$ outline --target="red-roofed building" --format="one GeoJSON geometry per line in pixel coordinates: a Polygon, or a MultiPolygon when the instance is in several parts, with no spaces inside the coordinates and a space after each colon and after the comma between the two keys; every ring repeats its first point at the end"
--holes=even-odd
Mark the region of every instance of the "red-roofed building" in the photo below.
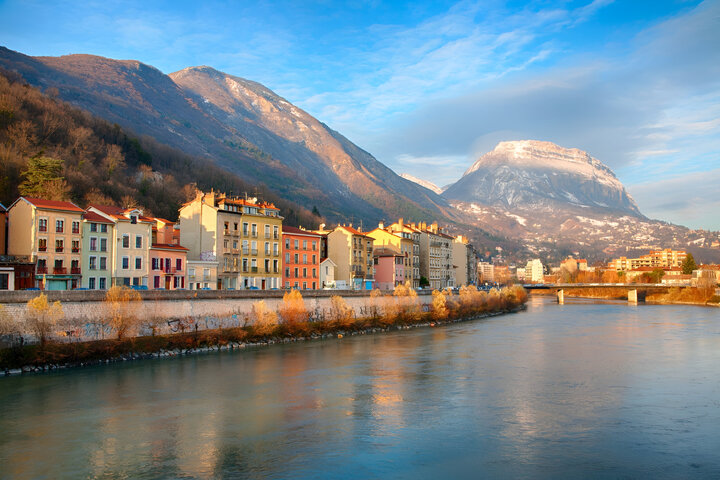
{"type": "Polygon", "coordinates": [[[8,254],[26,259],[36,265],[35,279],[37,287],[50,290],[66,290],[79,287],[81,279],[80,273],[81,251],[81,226],[83,210],[71,202],[45,200],[32,197],[20,197],[8,208],[8,254]]]}
{"type": "Polygon", "coordinates": [[[340,225],[327,235],[328,255],[336,265],[335,278],[337,288],[368,289],[374,288],[373,239],[359,230],[347,225],[340,225]]]}
{"type": "Polygon", "coordinates": [[[83,217],[83,224],[82,229],[83,233],[81,253],[82,261],[82,288],[106,290],[111,286],[113,258],[117,242],[115,240],[115,222],[108,218],[93,211],[86,211],[83,217]]]}
{"type": "Polygon", "coordinates": [[[320,247],[322,235],[291,226],[282,226],[283,250],[283,284],[285,288],[308,289],[320,289],[319,269],[320,265],[320,247]]]}

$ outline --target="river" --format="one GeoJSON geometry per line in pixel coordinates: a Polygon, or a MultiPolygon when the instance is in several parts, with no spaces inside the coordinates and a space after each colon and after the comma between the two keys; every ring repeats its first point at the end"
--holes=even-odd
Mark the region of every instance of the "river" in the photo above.
{"type": "Polygon", "coordinates": [[[599,302],[570,299],[562,306],[542,298],[531,298],[528,311],[447,326],[159,360],[151,360],[0,379],[0,478],[133,478],[358,478],[532,478],[580,477],[720,478],[720,310],[690,306],[628,305],[623,302],[599,302]]]}

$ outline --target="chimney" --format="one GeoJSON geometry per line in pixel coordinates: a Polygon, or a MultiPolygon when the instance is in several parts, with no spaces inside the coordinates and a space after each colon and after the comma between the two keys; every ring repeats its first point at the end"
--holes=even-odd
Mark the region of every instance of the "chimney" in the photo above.
{"type": "Polygon", "coordinates": [[[378,228],[382,230],[383,228],[384,230],[384,222],[382,221],[381,220],[378,224],[378,228]]]}
{"type": "Polygon", "coordinates": [[[326,230],[325,229],[326,224],[325,223],[321,223],[319,226],[319,230],[322,231],[326,230]]]}
{"type": "Polygon", "coordinates": [[[398,219],[398,222],[400,230],[402,230],[404,227],[404,220],[402,217],[398,219]]]}

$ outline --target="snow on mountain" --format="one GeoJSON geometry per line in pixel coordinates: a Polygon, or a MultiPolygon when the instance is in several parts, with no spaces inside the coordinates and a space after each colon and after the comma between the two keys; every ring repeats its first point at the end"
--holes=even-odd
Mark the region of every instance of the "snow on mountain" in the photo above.
{"type": "Polygon", "coordinates": [[[399,176],[405,179],[415,183],[430,190],[439,195],[441,195],[444,190],[433,183],[429,181],[424,180],[409,174],[404,173],[399,176]]]}
{"type": "Polygon", "coordinates": [[[448,188],[442,195],[449,199],[511,208],[524,205],[560,206],[567,205],[621,211],[637,216],[641,214],[635,202],[609,167],[580,149],[561,147],[550,142],[525,140],[500,142],[494,150],[482,156],[468,169],[460,180],[448,188]]]}

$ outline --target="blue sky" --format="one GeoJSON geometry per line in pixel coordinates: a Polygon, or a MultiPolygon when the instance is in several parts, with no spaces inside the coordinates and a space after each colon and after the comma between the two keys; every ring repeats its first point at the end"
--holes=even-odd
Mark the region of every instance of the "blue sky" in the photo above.
{"type": "Polygon", "coordinates": [[[167,73],[194,65],[209,65],[227,73],[259,81],[357,143],[399,173],[407,172],[442,185],[455,181],[478,156],[492,149],[498,141],[520,139],[546,140],[587,151],[614,169],[646,215],[690,226],[720,229],[720,2],[583,0],[550,2],[371,2],[150,2],[114,1],[88,2],[0,1],[0,45],[31,55],[87,53],[148,63],[167,73]]]}

